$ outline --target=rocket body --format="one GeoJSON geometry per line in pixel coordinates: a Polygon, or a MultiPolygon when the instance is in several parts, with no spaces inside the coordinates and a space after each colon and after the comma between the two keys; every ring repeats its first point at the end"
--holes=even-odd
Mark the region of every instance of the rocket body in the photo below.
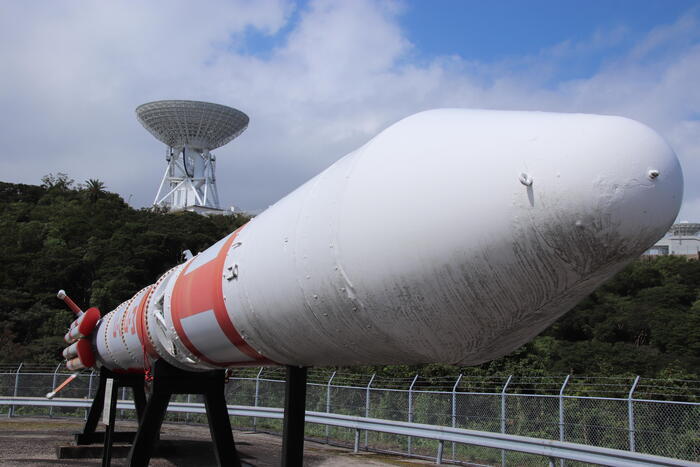
{"type": "Polygon", "coordinates": [[[527,342],[663,236],[676,217],[682,200],[683,178],[676,155],[658,134],[641,124],[625,118],[596,115],[449,109],[418,113],[391,126],[213,246],[163,275],[160,279],[102,318],[92,336],[97,360],[112,370],[140,370],[148,358],[163,358],[182,369],[197,370],[245,365],[287,364],[300,366],[441,363],[471,365],[497,358],[527,342]]]}

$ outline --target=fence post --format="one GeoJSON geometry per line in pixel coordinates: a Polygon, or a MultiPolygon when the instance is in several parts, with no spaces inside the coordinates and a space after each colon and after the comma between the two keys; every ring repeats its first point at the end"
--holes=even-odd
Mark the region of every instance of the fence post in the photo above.
{"type": "MultiPolygon", "coordinates": [[[[559,437],[561,442],[565,441],[565,436],[564,413],[564,393],[570,378],[570,375],[567,375],[560,389],[559,394],[559,437]]],[[[560,466],[564,467],[565,463],[565,459],[560,459],[560,466]]]]}
{"type": "MultiPolygon", "coordinates": [[[[16,371],[15,383],[14,388],[13,396],[16,397],[18,396],[19,374],[23,365],[21,362],[16,371]]],[[[11,405],[7,416],[11,418],[14,414],[15,405],[14,407],[14,405],[11,405]]]]}
{"type": "MultiPolygon", "coordinates": [[[[121,399],[124,400],[126,400],[126,387],[122,387],[121,395],[121,399]]],[[[124,418],[124,411],[122,408],[120,411],[120,419],[123,420],[124,418]]]]}
{"type": "MultiPolygon", "coordinates": [[[[512,378],[512,375],[509,375],[502,389],[501,394],[501,433],[506,434],[506,392],[512,378]]],[[[506,451],[502,449],[501,452],[501,465],[505,467],[506,461],[506,451]]]]}
{"type": "Polygon", "coordinates": [[[634,392],[637,386],[640,379],[640,375],[637,375],[633,383],[628,395],[628,418],[629,440],[629,450],[633,452],[636,450],[635,437],[635,422],[634,418],[633,397],[634,392]]]}
{"type": "MultiPolygon", "coordinates": [[[[365,414],[365,418],[369,418],[370,405],[371,391],[371,386],[376,375],[376,373],[373,373],[370,379],[366,388],[366,395],[365,414]]],[[[368,432],[369,431],[365,430],[365,450],[369,449],[368,448],[368,432]]]]}
{"type": "MultiPolygon", "coordinates": [[[[408,395],[408,422],[411,423],[413,422],[413,403],[412,398],[413,388],[419,376],[420,375],[416,374],[409,388],[408,395]]],[[[407,453],[409,457],[411,455],[412,441],[412,437],[409,436],[407,442],[407,453]]]]}
{"type": "Polygon", "coordinates": [[[92,386],[94,373],[94,369],[92,369],[89,376],[88,387],[87,399],[89,399],[91,398],[92,386]]]}
{"type": "MultiPolygon", "coordinates": [[[[93,381],[94,369],[92,369],[90,374],[89,377],[88,388],[87,399],[91,399],[92,385],[93,381]]],[[[88,412],[88,408],[84,409],[84,420],[87,420],[88,412]]]]}
{"type": "MultiPolygon", "coordinates": [[[[331,384],[336,374],[336,371],[334,371],[329,379],[327,384],[326,399],[326,413],[330,413],[331,403],[330,394],[331,396],[331,384]]],[[[326,440],[326,444],[330,443],[329,442],[329,425],[326,425],[325,432],[326,440]]]]}
{"type": "MultiPolygon", "coordinates": [[[[459,384],[463,376],[464,375],[460,373],[453,387],[452,394],[452,407],[451,416],[452,428],[456,427],[456,391],[459,384]]],[[[452,442],[452,460],[455,460],[455,452],[456,454],[455,446],[455,442],[452,442]]]]}
{"type": "MultiPolygon", "coordinates": [[[[254,401],[254,407],[258,408],[259,400],[259,393],[260,381],[260,377],[264,369],[264,367],[260,367],[259,371],[256,376],[255,388],[254,401]]],[[[257,417],[253,417],[253,429],[255,433],[257,430],[257,417]]]]}
{"type": "MultiPolygon", "coordinates": [[[[51,389],[52,391],[55,387],[56,389],[57,381],[57,372],[62,364],[59,363],[55,369],[53,373],[53,376],[51,389]]],[[[53,409],[53,405],[51,406],[50,407],[49,414],[49,418],[52,418],[53,409]]]]}

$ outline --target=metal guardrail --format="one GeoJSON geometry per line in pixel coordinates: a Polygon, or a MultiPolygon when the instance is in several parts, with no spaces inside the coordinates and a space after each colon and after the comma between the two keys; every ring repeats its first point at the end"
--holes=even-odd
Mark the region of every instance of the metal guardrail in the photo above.
{"type": "MultiPolygon", "coordinates": [[[[555,376],[468,376],[429,378],[413,375],[409,378],[395,378],[311,369],[307,389],[307,409],[314,411],[466,429],[593,445],[603,448],[635,451],[663,457],[700,462],[700,380],[653,379],[630,376],[621,377],[555,376]]],[[[260,407],[281,407],[284,400],[285,382],[283,369],[274,367],[235,368],[226,388],[226,399],[233,405],[260,407]]],[[[16,364],[0,366],[0,397],[20,396],[39,397],[54,388],[61,377],[68,376],[61,365],[16,364]]],[[[363,449],[428,459],[435,458],[435,441],[410,436],[364,431],[363,449]]],[[[489,465],[524,464],[536,462],[539,456],[452,442],[448,442],[445,460],[458,463],[473,462],[489,465]]],[[[332,443],[353,444],[354,430],[326,425],[309,424],[307,434],[332,443]]],[[[94,394],[96,372],[84,372],[61,395],[66,397],[91,399],[94,394]]],[[[280,431],[279,419],[243,417],[239,424],[251,422],[250,428],[280,431]]],[[[187,423],[199,414],[171,411],[169,418],[187,423]]],[[[48,406],[33,408],[52,417],[56,412],[83,410],[48,406]]],[[[5,406],[2,415],[14,416],[14,406],[5,406]]],[[[128,400],[130,391],[123,387],[119,399],[128,400]]],[[[201,402],[189,396],[177,400],[189,402],[201,402]]]]}
{"type": "MultiPolygon", "coordinates": [[[[355,430],[354,451],[359,451],[360,431],[371,431],[436,440],[439,444],[435,458],[438,464],[442,463],[445,442],[452,442],[538,455],[548,458],[551,466],[556,459],[569,460],[611,466],[700,466],[700,463],[633,452],[559,441],[448,427],[319,412],[306,411],[306,422],[351,429],[355,430]]],[[[66,398],[57,398],[50,400],[39,397],[0,397],[0,405],[84,408],[89,407],[92,401],[88,399],[66,398]]],[[[279,408],[228,405],[229,415],[235,416],[280,419],[284,417],[283,409],[279,408]]],[[[174,412],[197,413],[207,413],[203,404],[171,401],[167,410],[174,412]]],[[[133,401],[122,400],[117,403],[117,409],[135,410],[133,401]]]]}
{"type": "MultiPolygon", "coordinates": [[[[313,395],[314,410],[321,410],[321,403],[325,403],[326,413],[339,412],[350,415],[462,428],[482,432],[493,432],[582,444],[612,449],[628,449],[662,457],[685,459],[697,462],[700,458],[700,418],[695,415],[700,407],[700,381],[676,380],[655,380],[639,377],[587,377],[568,375],[559,380],[555,377],[508,376],[483,378],[460,375],[455,379],[441,378],[431,381],[437,385],[417,388],[420,375],[392,380],[380,379],[376,382],[374,374],[358,382],[358,375],[344,375],[335,372],[317,375],[309,384],[308,389],[313,395]]],[[[492,448],[470,447],[468,454],[457,454],[456,442],[451,442],[451,459],[495,464],[492,448]],[[492,452],[486,456],[478,453],[479,449],[492,452]]],[[[393,435],[406,441],[399,449],[390,451],[401,455],[427,457],[417,453],[411,436],[393,435]]],[[[506,456],[506,449],[500,449],[501,467],[510,462],[527,464],[527,454],[506,456]]],[[[237,377],[243,386],[245,380],[259,384],[260,375],[241,373],[237,377]]],[[[368,450],[368,439],[366,430],[364,447],[368,450]]],[[[261,381],[279,381],[268,376],[261,381]]]]}

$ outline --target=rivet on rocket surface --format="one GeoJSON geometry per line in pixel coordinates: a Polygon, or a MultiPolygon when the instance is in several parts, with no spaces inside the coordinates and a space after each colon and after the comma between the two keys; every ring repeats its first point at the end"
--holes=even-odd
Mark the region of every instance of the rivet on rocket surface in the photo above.
{"type": "Polygon", "coordinates": [[[652,169],[648,171],[648,178],[651,180],[655,180],[660,174],[660,172],[659,171],[655,169],[652,169]]]}
{"type": "Polygon", "coordinates": [[[533,179],[529,174],[522,172],[519,177],[519,181],[525,186],[531,186],[533,182],[533,179]]]}

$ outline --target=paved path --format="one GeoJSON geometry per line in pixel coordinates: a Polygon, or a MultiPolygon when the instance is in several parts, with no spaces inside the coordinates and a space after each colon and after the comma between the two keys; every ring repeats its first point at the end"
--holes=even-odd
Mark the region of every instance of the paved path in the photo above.
{"type": "MultiPolygon", "coordinates": [[[[0,466],[84,466],[101,465],[101,459],[71,460],[56,460],[56,445],[71,445],[72,433],[82,430],[82,422],[78,420],[60,419],[30,418],[19,417],[10,419],[0,419],[0,466]]],[[[304,464],[310,466],[376,466],[399,465],[408,466],[430,464],[423,461],[373,453],[354,453],[350,450],[313,442],[305,442],[304,464]]],[[[280,465],[281,438],[277,436],[243,431],[234,431],[234,437],[244,464],[257,467],[271,467],[280,465]]],[[[161,438],[171,440],[210,440],[208,427],[188,425],[164,424],[161,438]]],[[[191,456],[180,456],[176,458],[168,458],[152,459],[151,466],[200,466],[215,465],[214,452],[199,449],[191,456]]],[[[135,431],[136,427],[133,422],[117,422],[117,429],[135,431]]],[[[125,465],[125,459],[114,459],[112,465],[125,465]]]]}

